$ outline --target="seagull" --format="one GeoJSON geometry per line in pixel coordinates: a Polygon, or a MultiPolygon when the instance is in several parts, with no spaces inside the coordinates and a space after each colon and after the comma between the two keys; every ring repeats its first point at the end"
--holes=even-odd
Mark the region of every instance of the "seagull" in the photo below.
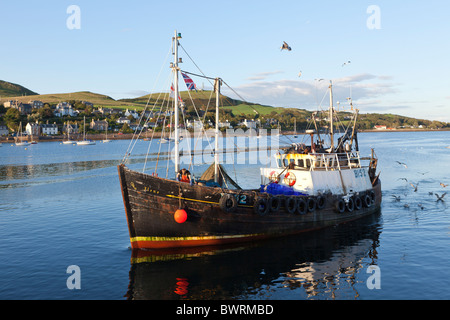
{"type": "Polygon", "coordinates": [[[301,77],[302,73],[302,71],[300,71],[298,75],[298,77],[301,77]]]}
{"type": "Polygon", "coordinates": [[[406,180],[404,181],[408,182],[407,178],[400,178],[397,180],[406,180]]]}
{"type": "Polygon", "coordinates": [[[314,80],[319,82],[325,80],[321,78],[320,79],[316,79],[314,80]]]}
{"type": "Polygon", "coordinates": [[[448,186],[448,184],[440,183],[440,185],[444,188],[448,186]]]}
{"type": "Polygon", "coordinates": [[[422,211],[424,209],[423,205],[419,203],[418,206],[419,207],[420,207],[422,211]]]}
{"type": "Polygon", "coordinates": [[[402,162],[396,161],[398,164],[403,165],[406,169],[407,167],[407,165],[406,164],[402,162]]]}
{"type": "Polygon", "coordinates": [[[418,172],[419,174],[424,175],[428,173],[430,172],[425,172],[421,173],[423,172],[418,172]]]}
{"type": "Polygon", "coordinates": [[[284,41],[283,42],[283,46],[282,44],[281,50],[285,50],[285,49],[289,51],[290,51],[292,50],[290,46],[284,41]]]}
{"type": "Polygon", "coordinates": [[[396,201],[400,201],[401,199],[401,197],[400,196],[392,195],[390,195],[394,198],[395,198],[396,201]]]}
{"type": "Polygon", "coordinates": [[[435,194],[437,198],[437,201],[444,201],[443,197],[444,199],[444,196],[448,193],[443,193],[440,197],[436,192],[435,194]]]}
{"type": "Polygon", "coordinates": [[[404,204],[404,208],[409,208],[409,204],[404,204]]]}
{"type": "Polygon", "coordinates": [[[410,185],[414,188],[414,192],[417,192],[418,188],[418,183],[415,187],[411,182],[410,185]]]}
{"type": "Polygon", "coordinates": [[[351,61],[348,61],[344,63],[343,62],[342,67],[344,67],[346,65],[351,63],[351,61]]]}

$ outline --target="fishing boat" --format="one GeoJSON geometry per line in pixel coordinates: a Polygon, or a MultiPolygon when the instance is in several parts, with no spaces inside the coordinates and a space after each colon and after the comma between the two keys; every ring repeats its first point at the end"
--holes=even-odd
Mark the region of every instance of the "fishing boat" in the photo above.
{"type": "MultiPolygon", "coordinates": [[[[379,211],[381,202],[381,183],[376,171],[377,160],[374,150],[367,158],[360,155],[356,128],[356,110],[352,129],[348,128],[339,138],[334,130],[336,112],[333,107],[332,86],[330,81],[330,107],[326,110],[328,121],[326,132],[311,129],[306,132],[307,143],[298,143],[287,146],[275,154],[276,166],[260,169],[261,183],[250,189],[243,189],[227,174],[223,163],[219,163],[219,102],[220,90],[223,80],[219,78],[213,78],[216,103],[214,162],[198,180],[188,176],[186,170],[180,169],[179,131],[179,99],[174,98],[174,169],[172,177],[161,177],[155,172],[136,171],[126,166],[130,153],[128,149],[122,163],[117,166],[132,249],[149,248],[153,249],[180,248],[246,242],[307,232],[340,224],[374,214],[379,211]],[[325,135],[330,139],[327,145],[325,135]]],[[[180,36],[176,31],[172,44],[174,60],[171,64],[175,97],[179,95],[178,78],[180,73],[178,51],[180,36]]]]}

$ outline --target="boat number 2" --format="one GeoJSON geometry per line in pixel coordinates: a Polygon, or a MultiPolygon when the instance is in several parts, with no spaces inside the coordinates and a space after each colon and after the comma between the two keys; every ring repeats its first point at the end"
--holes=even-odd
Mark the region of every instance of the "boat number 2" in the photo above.
{"type": "Polygon", "coordinates": [[[240,204],[247,204],[247,195],[239,194],[241,195],[235,195],[236,199],[239,205],[240,204]]]}
{"type": "Polygon", "coordinates": [[[355,178],[361,178],[366,176],[367,174],[365,170],[363,169],[359,169],[354,171],[355,178]]]}

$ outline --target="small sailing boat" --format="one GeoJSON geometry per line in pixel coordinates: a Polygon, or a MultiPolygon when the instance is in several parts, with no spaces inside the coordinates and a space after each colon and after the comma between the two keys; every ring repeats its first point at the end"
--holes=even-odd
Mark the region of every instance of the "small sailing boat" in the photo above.
{"type": "Polygon", "coordinates": [[[91,140],[87,140],[86,138],[85,127],[85,117],[84,117],[83,134],[83,140],[81,141],[77,141],[76,144],[79,145],[93,145],[97,144],[95,142],[91,140]]]}
{"type": "Polygon", "coordinates": [[[106,124],[105,139],[101,141],[104,143],[108,143],[112,141],[108,139],[108,123],[105,119],[106,123],[106,124]]]}
{"type": "Polygon", "coordinates": [[[174,61],[171,65],[174,78],[173,84],[174,90],[174,176],[164,178],[155,173],[147,173],[130,169],[125,164],[130,154],[127,149],[124,159],[118,167],[118,172],[128,226],[131,245],[133,249],[149,248],[156,249],[190,247],[245,242],[300,233],[333,226],[374,214],[379,211],[382,198],[380,178],[376,173],[377,159],[373,151],[371,156],[366,158],[360,156],[356,130],[347,131],[335,142],[334,123],[335,111],[333,105],[331,81],[329,86],[330,98],[328,134],[330,141],[326,146],[323,131],[309,130],[306,143],[294,144],[276,154],[276,167],[261,168],[260,172],[262,184],[250,189],[243,189],[232,180],[219,160],[219,109],[221,78],[207,78],[214,81],[214,90],[216,101],[216,125],[215,129],[214,162],[198,180],[184,168],[180,170],[179,121],[178,80],[180,71],[178,53],[180,35],[175,31],[172,44],[174,61]]]}
{"type": "Polygon", "coordinates": [[[72,127],[70,125],[70,121],[68,121],[67,124],[66,128],[67,134],[67,140],[63,140],[62,144],[74,144],[77,142],[75,141],[70,139],[70,132],[72,129],[72,127]]]}
{"type": "Polygon", "coordinates": [[[24,141],[23,139],[22,126],[22,122],[20,122],[19,129],[19,134],[17,138],[16,136],[16,140],[15,145],[18,146],[27,146],[31,144],[27,141],[24,141]]]}

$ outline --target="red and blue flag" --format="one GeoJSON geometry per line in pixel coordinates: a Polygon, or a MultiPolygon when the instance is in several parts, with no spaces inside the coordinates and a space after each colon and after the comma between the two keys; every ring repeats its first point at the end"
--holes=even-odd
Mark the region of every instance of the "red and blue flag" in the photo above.
{"type": "Polygon", "coordinates": [[[193,90],[197,91],[196,85],[195,84],[191,78],[185,74],[183,73],[181,73],[186,84],[188,90],[192,91],[193,90]]]}

